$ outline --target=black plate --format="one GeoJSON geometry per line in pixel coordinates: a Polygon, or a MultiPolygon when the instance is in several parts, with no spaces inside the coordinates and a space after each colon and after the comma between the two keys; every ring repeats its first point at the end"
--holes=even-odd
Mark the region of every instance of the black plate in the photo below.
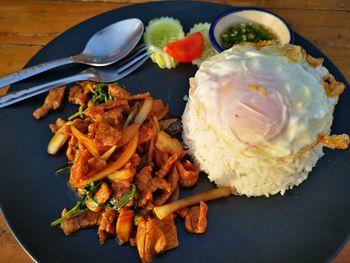
{"type": "MultiPolygon", "coordinates": [[[[208,216],[208,229],[204,235],[190,235],[185,232],[182,222],[178,222],[180,244],[179,248],[156,257],[153,262],[308,262],[321,262],[330,261],[346,240],[350,232],[350,199],[349,195],[350,183],[350,150],[344,151],[328,151],[311,173],[309,179],[300,186],[286,193],[284,197],[277,195],[269,198],[261,197],[257,198],[235,197],[210,202],[208,216]]],[[[67,105],[41,121],[36,121],[31,117],[32,111],[42,103],[44,96],[40,96],[0,110],[0,124],[1,143],[0,152],[1,168],[0,197],[2,210],[9,225],[17,238],[34,259],[40,262],[118,262],[138,262],[137,250],[129,246],[120,246],[113,240],[103,246],[99,245],[95,229],[85,230],[66,238],[59,228],[51,228],[49,223],[58,216],[63,207],[71,207],[75,202],[75,196],[66,184],[67,177],[54,175],[54,170],[65,163],[64,152],[53,158],[46,154],[47,143],[52,136],[47,126],[59,116],[68,117],[77,108],[67,105]]],[[[159,2],[132,6],[108,12],[83,22],[59,36],[34,56],[27,66],[29,66],[52,59],[75,54],[81,51],[87,39],[96,31],[114,22],[127,18],[138,17],[146,24],[152,18],[162,16],[172,16],[180,19],[186,31],[196,22],[205,21],[212,21],[215,16],[232,7],[225,5],[196,2],[159,2]]],[[[149,91],[155,96],[170,104],[171,114],[181,115],[185,105],[183,99],[188,89],[188,78],[194,75],[196,68],[188,64],[183,64],[172,70],[161,70],[149,61],[141,69],[121,81],[131,92],[149,91]]],[[[333,131],[349,133],[350,122],[349,91],[342,95],[336,110],[333,131]]],[[[74,65],[60,68],[12,87],[18,89],[34,85],[78,71],[83,67],[74,65]]],[[[295,43],[304,47],[315,57],[325,57],[322,53],[305,39],[296,34],[295,43]]],[[[198,186],[189,191],[185,191],[183,195],[201,191],[214,186],[203,177],[198,186]]],[[[326,57],[325,64],[338,80],[345,82],[344,77],[326,57]]]]}

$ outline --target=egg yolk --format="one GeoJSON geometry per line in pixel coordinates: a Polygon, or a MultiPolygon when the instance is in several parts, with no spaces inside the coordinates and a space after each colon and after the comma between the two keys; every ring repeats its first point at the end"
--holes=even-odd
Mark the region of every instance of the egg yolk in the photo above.
{"type": "Polygon", "coordinates": [[[267,78],[260,78],[258,83],[254,79],[246,76],[239,75],[234,77],[223,87],[221,87],[218,98],[220,107],[219,113],[221,122],[234,134],[237,139],[249,146],[255,146],[271,140],[281,133],[285,127],[288,121],[288,110],[287,103],[283,98],[279,92],[279,86],[282,84],[267,78]]]}

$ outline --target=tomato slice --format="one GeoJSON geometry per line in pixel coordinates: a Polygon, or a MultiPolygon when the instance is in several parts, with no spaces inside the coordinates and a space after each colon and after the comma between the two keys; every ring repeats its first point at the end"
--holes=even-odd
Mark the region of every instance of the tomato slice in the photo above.
{"type": "Polygon", "coordinates": [[[181,62],[190,62],[200,57],[202,54],[204,50],[204,40],[203,35],[199,32],[195,32],[197,33],[191,34],[177,41],[170,43],[164,47],[164,52],[165,52],[175,59],[176,61],[181,62]]]}

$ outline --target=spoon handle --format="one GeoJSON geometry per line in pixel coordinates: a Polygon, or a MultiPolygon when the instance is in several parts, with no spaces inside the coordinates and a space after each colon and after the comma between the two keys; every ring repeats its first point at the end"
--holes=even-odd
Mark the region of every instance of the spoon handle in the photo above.
{"type": "Polygon", "coordinates": [[[32,76],[57,67],[75,62],[74,57],[75,56],[70,56],[70,57],[53,60],[49,62],[47,62],[40,64],[27,68],[24,69],[2,77],[0,79],[0,88],[4,87],[32,76]]]}
{"type": "Polygon", "coordinates": [[[68,77],[57,80],[47,83],[26,89],[15,92],[8,93],[5,95],[0,97],[0,108],[2,108],[15,103],[37,95],[45,92],[53,88],[65,85],[74,82],[84,80],[90,80],[94,77],[91,73],[83,71],[81,73],[68,77]]]}

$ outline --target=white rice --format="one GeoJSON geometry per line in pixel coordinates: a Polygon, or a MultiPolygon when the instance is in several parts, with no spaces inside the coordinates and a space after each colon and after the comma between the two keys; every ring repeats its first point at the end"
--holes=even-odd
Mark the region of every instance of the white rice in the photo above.
{"type": "Polygon", "coordinates": [[[184,142],[189,146],[190,153],[195,159],[202,171],[206,172],[210,181],[214,181],[219,186],[229,186],[233,187],[238,195],[255,196],[259,196],[263,195],[267,196],[279,193],[284,194],[286,190],[290,189],[298,185],[307,179],[309,173],[316,164],[319,158],[323,156],[322,145],[318,145],[311,150],[304,153],[296,157],[261,159],[247,157],[227,146],[222,138],[216,135],[213,129],[203,120],[191,101],[190,99],[187,103],[182,119],[184,132],[183,135],[184,142]]]}

